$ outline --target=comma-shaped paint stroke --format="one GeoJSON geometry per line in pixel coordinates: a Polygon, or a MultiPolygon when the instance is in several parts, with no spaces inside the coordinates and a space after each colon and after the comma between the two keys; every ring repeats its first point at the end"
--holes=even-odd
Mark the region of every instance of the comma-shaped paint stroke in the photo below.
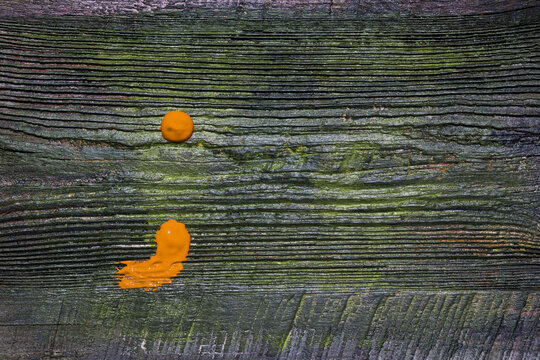
{"type": "Polygon", "coordinates": [[[183,268],[182,262],[186,260],[190,245],[191,238],[184,224],[180,223],[175,220],[169,220],[161,225],[160,230],[156,232],[155,239],[157,245],[156,254],[146,261],[122,261],[126,266],[118,270],[116,279],[119,280],[118,284],[122,289],[139,288],[143,288],[155,291],[160,285],[171,283],[171,278],[177,275],[183,268]]]}

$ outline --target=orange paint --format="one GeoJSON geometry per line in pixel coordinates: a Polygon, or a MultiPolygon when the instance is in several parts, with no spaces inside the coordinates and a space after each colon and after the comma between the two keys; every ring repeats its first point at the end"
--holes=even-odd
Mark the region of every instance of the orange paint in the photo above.
{"type": "Polygon", "coordinates": [[[184,224],[180,223],[175,220],[169,220],[161,225],[160,230],[156,232],[155,239],[157,245],[156,254],[146,261],[124,261],[120,263],[127,265],[123,268],[118,270],[116,277],[119,281],[118,285],[123,289],[138,288],[143,288],[155,291],[157,287],[172,282],[171,278],[177,275],[183,268],[182,262],[186,260],[188,254],[191,238],[184,224]]]}
{"type": "Polygon", "coordinates": [[[190,116],[186,113],[179,111],[171,111],[164,116],[162,120],[160,129],[162,133],[162,137],[167,140],[173,142],[182,142],[187,140],[191,137],[193,132],[194,126],[193,122],[190,116]]]}

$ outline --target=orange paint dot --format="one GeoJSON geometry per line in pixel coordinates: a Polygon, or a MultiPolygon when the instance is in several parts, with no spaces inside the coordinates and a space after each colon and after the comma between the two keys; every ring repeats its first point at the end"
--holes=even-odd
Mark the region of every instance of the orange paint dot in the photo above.
{"type": "Polygon", "coordinates": [[[119,280],[118,284],[122,289],[139,288],[143,288],[155,291],[160,285],[171,283],[171,278],[177,275],[183,268],[182,262],[186,260],[189,250],[191,237],[184,224],[180,223],[175,220],[169,220],[161,225],[160,230],[156,232],[155,239],[157,245],[156,254],[146,261],[124,261],[120,263],[127,266],[118,270],[116,279],[119,280]]]}
{"type": "Polygon", "coordinates": [[[169,141],[174,142],[182,142],[187,140],[191,137],[193,132],[194,126],[193,122],[190,116],[186,113],[179,111],[171,111],[164,116],[162,120],[160,129],[162,133],[163,138],[169,141]]]}

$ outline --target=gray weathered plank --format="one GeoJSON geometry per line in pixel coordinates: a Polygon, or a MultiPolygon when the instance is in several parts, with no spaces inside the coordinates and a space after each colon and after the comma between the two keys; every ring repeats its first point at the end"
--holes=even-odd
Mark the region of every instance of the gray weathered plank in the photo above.
{"type": "Polygon", "coordinates": [[[227,359],[440,359],[472,360],[485,359],[538,359],[540,340],[538,336],[540,297],[538,293],[497,291],[443,292],[403,291],[317,292],[287,291],[259,292],[245,288],[234,291],[186,287],[181,292],[168,289],[153,293],[92,290],[59,293],[45,290],[22,291],[15,294],[3,293],[4,299],[0,304],[0,318],[0,333],[5,341],[0,343],[0,354],[11,354],[12,358],[42,358],[46,356],[66,358],[129,359],[187,358],[192,359],[222,358],[227,359]],[[36,294],[45,300],[36,302],[36,294]]]}
{"type": "Polygon", "coordinates": [[[151,13],[167,11],[194,11],[203,10],[203,13],[214,15],[221,12],[227,13],[228,17],[246,16],[271,17],[309,17],[355,18],[375,14],[453,15],[478,14],[509,12],[525,9],[530,9],[538,5],[536,0],[476,1],[465,0],[443,1],[377,0],[141,0],[137,1],[125,0],[108,1],[104,0],[51,0],[47,1],[39,0],[3,0],[1,17],[36,17],[74,15],[119,15],[143,13],[151,13]]]}
{"type": "Polygon", "coordinates": [[[212,17],[206,12],[167,12],[149,16],[3,19],[0,23],[0,336],[2,358],[179,358],[538,359],[540,343],[539,304],[540,275],[539,206],[539,26],[534,20],[538,7],[516,12],[469,16],[376,18],[356,20],[296,20],[212,17]],[[114,284],[115,262],[151,256],[153,236],[160,223],[172,218],[186,223],[192,235],[192,250],[180,276],[157,292],[122,291],[114,284]],[[172,108],[188,111],[195,121],[195,135],[185,144],[167,144],[159,134],[160,117],[172,108]]]}
{"type": "Polygon", "coordinates": [[[440,26],[409,20],[391,25],[377,22],[313,23],[294,24],[289,21],[210,22],[164,17],[134,18],[133,22],[89,23],[66,20],[2,23],[2,91],[0,95],[2,160],[2,265],[6,284],[31,285],[41,283],[76,286],[89,275],[111,284],[112,262],[151,255],[153,235],[160,223],[173,217],[187,224],[194,239],[189,264],[182,281],[212,284],[231,281],[243,284],[330,284],[391,287],[537,289],[539,272],[538,213],[538,24],[514,26],[472,21],[463,27],[461,18],[438,19],[440,26]],[[176,108],[192,113],[197,131],[187,144],[174,145],[161,140],[159,125],[161,114],[176,108]]]}

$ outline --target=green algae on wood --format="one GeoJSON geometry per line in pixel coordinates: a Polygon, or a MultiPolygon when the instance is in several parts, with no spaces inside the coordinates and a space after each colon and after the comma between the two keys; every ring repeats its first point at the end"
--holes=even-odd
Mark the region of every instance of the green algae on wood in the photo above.
{"type": "Polygon", "coordinates": [[[528,360],[538,353],[533,334],[538,332],[538,155],[538,26],[530,16],[499,14],[459,17],[386,17],[359,21],[263,19],[182,18],[181,12],[151,16],[0,21],[2,51],[0,101],[0,214],[0,292],[1,337],[0,350],[13,358],[28,357],[174,357],[325,358],[430,357],[473,358],[510,356],[528,360]],[[157,295],[130,296],[119,293],[112,281],[115,260],[150,257],[153,248],[147,243],[156,225],[172,217],[188,223],[194,238],[188,271],[157,295]],[[200,120],[199,132],[181,147],[163,143],[157,126],[162,114],[181,107],[200,120]]]}

